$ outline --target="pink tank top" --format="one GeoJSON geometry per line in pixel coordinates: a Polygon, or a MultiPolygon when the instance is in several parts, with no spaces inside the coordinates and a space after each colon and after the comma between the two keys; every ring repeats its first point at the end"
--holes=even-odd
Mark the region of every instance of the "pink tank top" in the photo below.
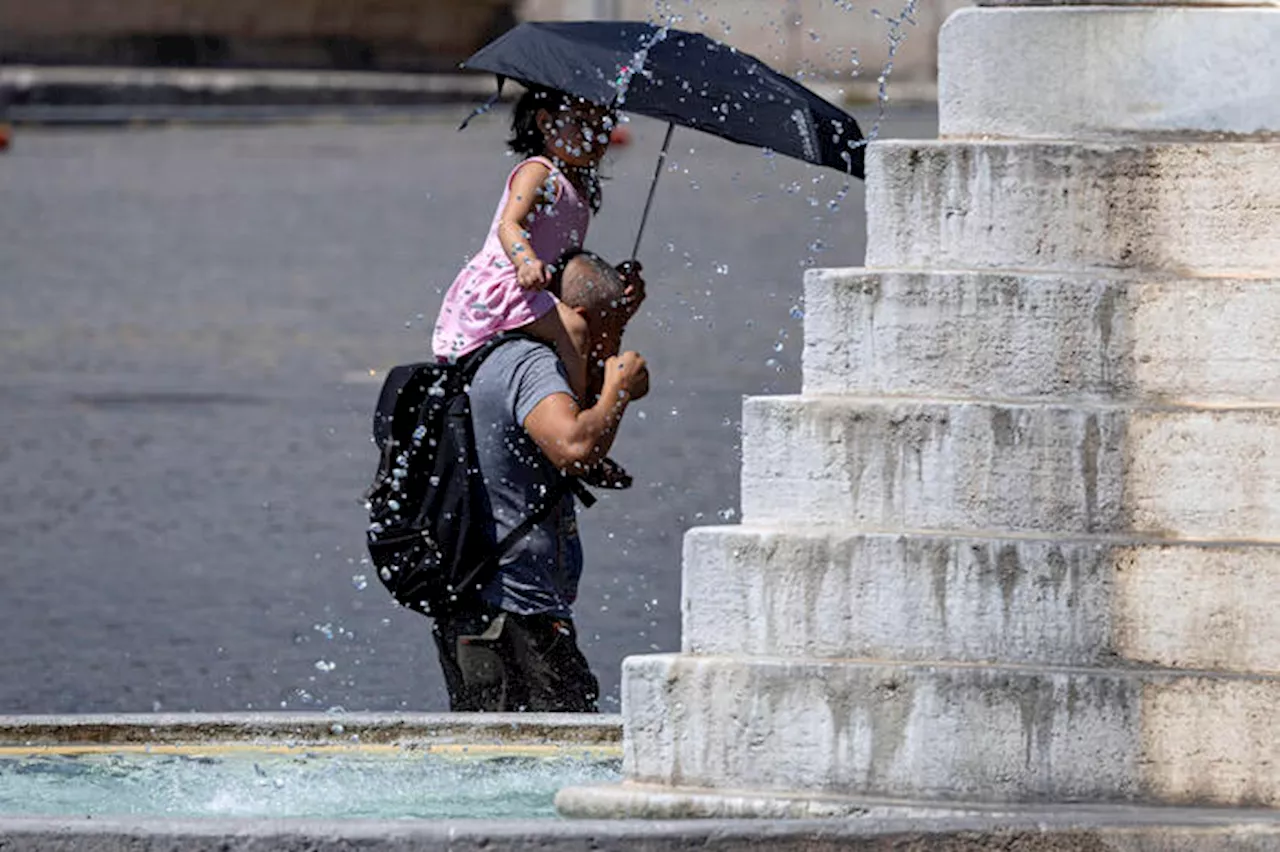
{"type": "Polygon", "coordinates": [[[539,259],[549,264],[570,248],[582,246],[590,219],[590,210],[570,181],[546,158],[534,157],[517,164],[510,174],[483,247],[461,270],[446,294],[433,333],[433,353],[440,358],[456,358],[473,351],[496,334],[526,325],[555,308],[555,296],[544,290],[525,290],[518,282],[515,266],[509,260],[498,236],[498,229],[515,174],[526,164],[536,161],[552,169],[548,181],[552,201],[536,205],[527,228],[532,249],[539,259]]]}

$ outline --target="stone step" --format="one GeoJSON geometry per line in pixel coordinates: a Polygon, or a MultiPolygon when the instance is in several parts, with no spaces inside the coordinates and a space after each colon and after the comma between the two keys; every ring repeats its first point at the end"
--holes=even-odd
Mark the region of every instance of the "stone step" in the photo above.
{"type": "Polygon", "coordinates": [[[868,267],[948,270],[997,268],[1019,270],[1139,269],[1193,277],[1273,276],[1280,267],[1280,142],[1041,142],[891,141],[870,144],[867,157],[868,267]]]}
{"type": "MultiPolygon", "coordinates": [[[[554,800],[559,815],[579,819],[682,820],[734,820],[738,826],[751,825],[753,819],[786,820],[786,828],[819,827],[827,840],[837,833],[867,831],[886,820],[900,821],[910,834],[908,843],[868,845],[867,850],[905,849],[947,852],[1005,849],[1074,852],[1085,850],[1125,850],[1129,852],[1206,852],[1215,848],[1235,852],[1280,850],[1280,811],[1264,808],[1179,808],[1157,805],[1053,803],[1028,804],[891,798],[854,795],[683,787],[626,782],[562,788],[554,800]],[[1102,825],[1124,825],[1125,833],[1114,845],[1086,843],[1085,825],[1096,829],[1102,825]],[[980,836],[983,821],[1000,832],[1022,825],[1034,833],[1019,843],[998,834],[980,836]],[[953,840],[932,845],[921,839],[944,830],[944,825],[957,832],[953,840]],[[1061,844],[1046,842],[1047,835],[1071,826],[1061,844]],[[1144,827],[1154,831],[1146,843],[1134,843],[1144,827]],[[1224,835],[1215,836],[1214,829],[1228,829],[1224,835]],[[1185,834],[1176,833],[1175,826],[1184,827],[1185,834]]],[[[847,852],[855,848],[844,840],[820,848],[847,852]]],[[[770,831],[767,849],[778,850],[778,833],[770,831]]],[[[814,852],[813,835],[798,849],[814,852]]],[[[715,822],[721,833],[726,822],[715,822]]],[[[743,848],[761,849],[758,843],[743,848]]]]}
{"type": "Polygon", "coordinates": [[[940,272],[852,269],[811,270],[805,277],[804,389],[807,394],[845,393],[1017,399],[1022,398],[1230,404],[1280,403],[1280,278],[1219,280],[1118,278],[1054,273],[940,272]]]}
{"type": "Polygon", "coordinates": [[[948,18],[939,37],[939,118],[942,137],[1070,138],[1113,137],[1124,134],[1224,133],[1247,134],[1280,132],[1280,101],[1275,92],[1277,72],[1271,57],[1280,41],[1280,8],[1149,8],[1096,6],[1047,8],[964,9],[948,18]]]}
{"type": "Polygon", "coordinates": [[[770,529],[748,526],[693,528],[684,539],[682,649],[687,653],[709,655],[770,655],[807,658],[863,658],[1113,666],[1122,661],[1174,668],[1228,670],[1259,674],[1280,674],[1280,547],[1108,544],[1064,537],[1029,539],[860,534],[811,528],[770,529]]]}
{"type": "Polygon", "coordinates": [[[920,530],[998,534],[1003,531],[1114,535],[1227,542],[1280,543],[1280,409],[1147,409],[816,396],[812,397],[753,397],[744,401],[742,503],[744,522],[759,525],[832,525],[864,532],[920,530]]]}
{"type": "Polygon", "coordinates": [[[1280,806],[1280,678],[1130,668],[1096,669],[656,655],[626,659],[623,673],[624,771],[627,781],[696,787],[1005,802],[1136,802],[1173,805],[1280,806]]]}

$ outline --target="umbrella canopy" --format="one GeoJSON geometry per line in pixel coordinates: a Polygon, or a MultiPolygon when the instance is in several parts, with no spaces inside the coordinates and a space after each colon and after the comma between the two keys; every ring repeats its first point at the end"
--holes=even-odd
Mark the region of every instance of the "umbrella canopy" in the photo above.
{"type": "Polygon", "coordinates": [[[594,102],[703,131],[736,142],[763,148],[813,164],[830,167],[859,178],[864,177],[864,147],[856,121],[844,111],[748,54],[702,35],[641,22],[588,21],[582,22],[525,22],[481,49],[464,63],[464,68],[487,71],[525,83],[563,90],[594,102]]]}

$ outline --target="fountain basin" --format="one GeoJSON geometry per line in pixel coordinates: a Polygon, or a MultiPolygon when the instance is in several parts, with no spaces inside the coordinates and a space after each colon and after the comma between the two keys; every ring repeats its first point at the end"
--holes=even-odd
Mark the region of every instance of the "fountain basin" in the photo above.
{"type": "Polygon", "coordinates": [[[766,810],[743,807],[731,790],[710,798],[682,790],[664,807],[632,807],[637,785],[619,784],[622,730],[619,717],[527,714],[193,714],[185,715],[0,717],[0,848],[39,852],[252,852],[305,850],[309,852],[456,852],[624,850],[651,852],[877,850],[891,845],[938,852],[1016,846],[1030,850],[1121,849],[1280,850],[1280,824],[1273,811],[1062,806],[922,808],[911,802],[860,801],[766,810]],[[560,787],[562,811],[581,817],[624,814],[642,819],[555,819],[551,801],[560,787]],[[837,818],[772,819],[767,817],[837,814],[837,818]]]}
{"type": "Polygon", "coordinates": [[[0,717],[0,817],[287,818],[342,819],[552,819],[554,793],[561,785],[616,780],[620,774],[620,726],[617,717],[470,715],[265,714],[152,716],[0,717]]]}

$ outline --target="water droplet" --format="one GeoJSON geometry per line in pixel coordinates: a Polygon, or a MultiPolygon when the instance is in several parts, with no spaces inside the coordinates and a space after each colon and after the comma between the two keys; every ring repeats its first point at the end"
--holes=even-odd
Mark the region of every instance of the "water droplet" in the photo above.
{"type": "Polygon", "coordinates": [[[352,583],[354,588],[358,591],[362,591],[367,588],[368,584],[367,578],[365,574],[356,574],[352,576],[352,583]]]}
{"type": "Polygon", "coordinates": [[[314,667],[319,671],[324,672],[332,672],[336,667],[336,663],[324,660],[317,660],[314,667]]]}
{"type": "Polygon", "coordinates": [[[729,268],[727,264],[715,264],[715,270],[718,274],[723,275],[727,275],[729,272],[729,268]]]}

